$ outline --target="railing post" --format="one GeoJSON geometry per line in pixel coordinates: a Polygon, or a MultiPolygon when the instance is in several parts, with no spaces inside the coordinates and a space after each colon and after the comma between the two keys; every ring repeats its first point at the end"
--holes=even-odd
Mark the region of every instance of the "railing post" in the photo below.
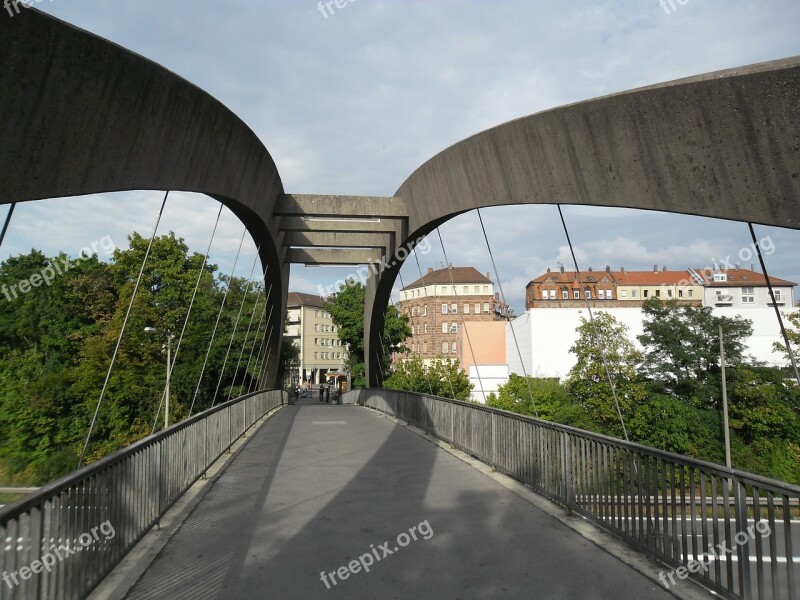
{"type": "Polygon", "coordinates": [[[748,524],[747,517],[747,493],[745,485],[738,478],[733,481],[734,485],[734,499],[736,515],[736,532],[735,536],[738,554],[738,575],[740,587],[740,592],[739,597],[743,600],[751,600],[752,596],[751,576],[750,559],[749,561],[750,551],[749,547],[750,541],[747,531],[748,524]],[[739,533],[746,534],[747,539],[744,543],[740,543],[738,537],[739,533]]]}
{"type": "Polygon", "coordinates": [[[562,476],[564,480],[564,499],[565,505],[570,513],[574,505],[574,487],[572,463],[572,455],[571,446],[568,434],[561,432],[562,458],[562,476]]]}
{"type": "Polygon", "coordinates": [[[495,469],[497,468],[496,451],[496,415],[493,411],[491,414],[491,464],[495,469]]]}

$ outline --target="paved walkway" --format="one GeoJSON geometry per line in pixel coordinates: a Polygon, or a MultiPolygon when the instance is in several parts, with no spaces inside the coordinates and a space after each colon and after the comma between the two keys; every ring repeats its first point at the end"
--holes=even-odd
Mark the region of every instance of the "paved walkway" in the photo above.
{"type": "Polygon", "coordinates": [[[319,404],[309,398],[276,413],[240,452],[129,594],[129,600],[345,599],[492,599],[496,598],[584,600],[588,599],[641,600],[674,598],[657,585],[470,466],[403,427],[365,408],[319,404]]]}

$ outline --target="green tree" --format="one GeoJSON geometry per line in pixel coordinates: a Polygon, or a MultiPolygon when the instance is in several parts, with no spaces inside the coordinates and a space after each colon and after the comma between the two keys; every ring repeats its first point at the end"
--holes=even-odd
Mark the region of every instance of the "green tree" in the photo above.
{"type": "Polygon", "coordinates": [[[746,343],[752,332],[752,324],[750,320],[713,316],[711,307],[701,307],[680,305],[674,300],[664,302],[656,297],[644,302],[643,311],[645,318],[643,325],[644,333],[638,338],[645,349],[644,373],[664,391],[686,399],[690,398],[700,407],[720,407],[721,396],[719,327],[722,326],[726,355],[726,365],[733,367],[746,363],[746,343]]]}
{"type": "Polygon", "coordinates": [[[628,328],[608,313],[600,312],[594,315],[594,323],[582,318],[581,325],[577,329],[578,339],[570,350],[576,357],[576,363],[570,371],[567,381],[567,390],[573,401],[585,411],[604,433],[622,438],[623,432],[608,375],[613,382],[619,407],[624,417],[630,415],[632,407],[643,401],[647,394],[646,386],[638,379],[637,366],[641,363],[642,355],[628,338],[628,328]]]}
{"type": "Polygon", "coordinates": [[[384,382],[384,387],[391,389],[404,390],[464,401],[469,400],[472,387],[468,377],[460,367],[457,360],[445,359],[434,359],[427,367],[419,356],[414,356],[407,360],[400,361],[395,372],[384,382]]]}
{"type": "MultiPolygon", "coordinates": [[[[346,347],[348,352],[346,367],[350,373],[353,387],[362,387],[366,386],[364,348],[364,330],[365,286],[353,279],[349,279],[341,290],[330,298],[325,307],[330,313],[339,338],[346,347]]],[[[382,333],[382,350],[380,366],[384,382],[390,375],[391,355],[393,351],[403,352],[405,340],[411,335],[408,316],[400,313],[395,306],[390,305],[386,308],[384,329],[382,333]]]]}
{"type": "MultiPolygon", "coordinates": [[[[786,331],[795,361],[800,361],[800,311],[784,314],[785,318],[794,329],[787,327],[786,331]]],[[[787,361],[791,360],[785,344],[779,342],[775,342],[774,347],[776,351],[783,353],[787,361]]]]}

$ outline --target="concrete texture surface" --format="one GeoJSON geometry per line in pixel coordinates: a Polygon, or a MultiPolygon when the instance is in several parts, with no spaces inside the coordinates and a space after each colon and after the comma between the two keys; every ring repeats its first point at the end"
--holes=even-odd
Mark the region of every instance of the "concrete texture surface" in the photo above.
{"type": "MultiPolygon", "coordinates": [[[[517,119],[470,137],[441,152],[417,169],[394,194],[404,200],[409,210],[409,241],[434,230],[439,224],[460,213],[482,207],[523,204],[568,204],[647,209],[800,229],[800,122],[796,117],[800,103],[800,56],[678,80],[573,104],[517,119]]],[[[368,289],[365,343],[370,386],[379,385],[379,373],[372,367],[380,342],[385,310],[401,263],[385,270],[368,289]]]]}
{"type": "Polygon", "coordinates": [[[388,419],[361,407],[319,404],[315,399],[303,399],[298,405],[286,407],[270,419],[228,467],[126,598],[156,600],[280,598],[291,599],[335,598],[364,599],[386,598],[455,599],[531,598],[544,599],[664,599],[673,597],[653,582],[476,469],[388,419]],[[321,572],[331,573],[374,551],[382,559],[334,584],[322,582],[321,572]],[[415,527],[416,540],[400,536],[415,527]],[[388,541],[389,556],[378,549],[388,541]]]}

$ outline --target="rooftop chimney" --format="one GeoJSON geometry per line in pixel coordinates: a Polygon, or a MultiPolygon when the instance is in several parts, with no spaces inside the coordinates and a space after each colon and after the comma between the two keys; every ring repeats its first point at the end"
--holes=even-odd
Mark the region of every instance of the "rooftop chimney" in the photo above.
{"type": "Polygon", "coordinates": [[[667,267],[665,266],[663,266],[662,271],[662,272],[666,272],[667,271],[667,267]]]}
{"type": "Polygon", "coordinates": [[[428,267],[427,273],[429,274],[433,273],[434,269],[432,267],[428,267]]]}
{"type": "Polygon", "coordinates": [[[565,269],[564,266],[561,266],[560,269],[560,273],[563,274],[565,273],[565,269]]]}
{"type": "Polygon", "coordinates": [[[625,268],[623,267],[621,267],[620,271],[624,274],[625,272],[625,268]]]}
{"type": "Polygon", "coordinates": [[[751,269],[750,269],[751,271],[755,272],[755,264],[751,263],[751,269]]]}
{"type": "Polygon", "coordinates": [[[654,265],[654,272],[658,272],[658,266],[656,265],[654,265]]]}
{"type": "Polygon", "coordinates": [[[547,271],[548,274],[549,272],[550,274],[551,270],[548,266],[547,271]]]}
{"type": "Polygon", "coordinates": [[[611,271],[610,267],[608,264],[606,267],[606,272],[610,273],[611,271]]]}
{"type": "Polygon", "coordinates": [[[453,267],[452,263],[449,263],[448,265],[448,269],[453,269],[453,267]]]}
{"type": "Polygon", "coordinates": [[[592,272],[593,271],[592,267],[589,267],[588,270],[588,272],[592,272]]]}
{"type": "Polygon", "coordinates": [[[491,280],[491,277],[489,272],[486,272],[486,278],[490,280],[491,280]]]}

